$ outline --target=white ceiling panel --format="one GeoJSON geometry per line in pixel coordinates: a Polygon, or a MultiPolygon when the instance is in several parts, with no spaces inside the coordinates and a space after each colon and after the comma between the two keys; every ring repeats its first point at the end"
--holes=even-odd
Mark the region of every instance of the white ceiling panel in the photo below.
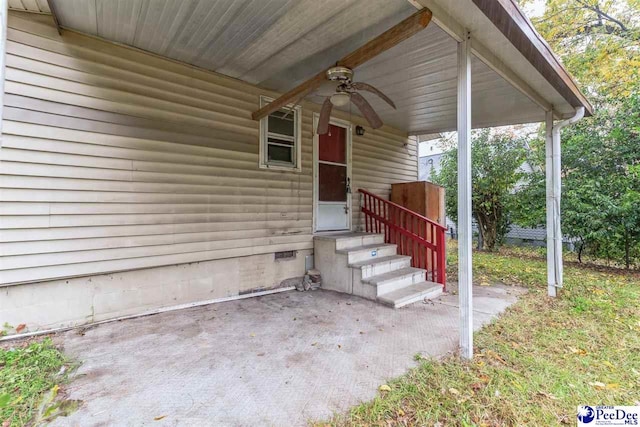
{"type": "MultiPolygon", "coordinates": [[[[61,26],[119,42],[247,81],[269,89],[286,91],[314,75],[416,11],[408,0],[79,0],[54,0],[61,26]]],[[[373,84],[392,98],[398,107],[396,111],[372,94],[364,94],[386,123],[412,133],[451,130],[456,128],[456,41],[432,22],[426,29],[355,70],[355,80],[373,84]]],[[[489,126],[543,120],[544,114],[536,105],[475,57],[472,64],[473,126],[489,126]]],[[[307,100],[321,103],[325,98],[312,94],[307,100]]],[[[353,106],[345,109],[358,114],[353,106]]]]}
{"type": "Polygon", "coordinates": [[[8,5],[9,9],[19,11],[25,12],[44,13],[50,13],[50,10],[46,0],[9,0],[8,5]]]}

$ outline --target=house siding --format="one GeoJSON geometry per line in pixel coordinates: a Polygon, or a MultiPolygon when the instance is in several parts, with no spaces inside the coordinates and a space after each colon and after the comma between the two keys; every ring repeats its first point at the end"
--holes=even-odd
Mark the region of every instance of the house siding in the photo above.
{"type": "MultiPolygon", "coordinates": [[[[302,121],[302,173],[258,169],[259,123],[251,119],[251,112],[259,107],[259,95],[278,96],[246,83],[67,30],[60,36],[49,19],[12,12],[9,16],[2,140],[0,151],[0,285],[10,285],[206,261],[269,254],[277,251],[296,250],[309,254],[313,247],[312,236],[312,123],[319,106],[304,102],[302,121]]],[[[387,197],[392,183],[417,179],[416,143],[402,132],[386,127],[353,138],[352,157],[353,189],[366,188],[387,197]]],[[[354,226],[361,223],[358,196],[353,197],[354,226]]],[[[363,125],[361,118],[338,113],[339,117],[363,125]]],[[[288,277],[304,274],[304,262],[300,263],[288,277]]],[[[264,288],[260,274],[254,274],[255,289],[264,288]]],[[[223,296],[244,290],[230,289],[223,296]]]]}

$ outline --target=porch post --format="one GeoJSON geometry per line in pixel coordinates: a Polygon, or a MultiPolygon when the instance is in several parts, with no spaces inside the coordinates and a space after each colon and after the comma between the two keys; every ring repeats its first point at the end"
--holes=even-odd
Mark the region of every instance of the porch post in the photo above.
{"type": "Polygon", "coordinates": [[[471,37],[468,32],[466,38],[458,44],[458,80],[457,103],[458,165],[458,257],[458,271],[460,318],[460,347],[461,357],[468,359],[473,358],[473,329],[472,306],[472,209],[471,154],[471,62],[470,57],[471,37]]]}
{"type": "Polygon", "coordinates": [[[546,222],[547,244],[547,254],[546,258],[547,264],[548,297],[556,297],[557,290],[556,285],[556,275],[555,236],[555,219],[556,215],[555,208],[555,195],[553,155],[553,140],[552,136],[553,124],[553,111],[547,111],[545,115],[545,165],[546,187],[546,222]]]}

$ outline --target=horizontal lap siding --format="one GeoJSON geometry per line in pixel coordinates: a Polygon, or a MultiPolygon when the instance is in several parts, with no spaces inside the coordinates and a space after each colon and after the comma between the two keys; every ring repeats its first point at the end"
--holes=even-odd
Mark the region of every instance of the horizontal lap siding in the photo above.
{"type": "MultiPolygon", "coordinates": [[[[305,104],[302,121],[302,174],[258,169],[258,122],[251,120],[251,112],[258,108],[260,94],[274,95],[256,87],[198,69],[71,32],[59,36],[54,26],[11,14],[9,20],[2,142],[0,157],[0,284],[10,284],[291,250],[312,249],[312,124],[317,105],[305,104]]],[[[389,128],[353,138],[353,189],[366,188],[386,196],[393,182],[414,180],[416,175],[416,148],[399,132],[389,128]]],[[[354,211],[355,224],[360,223],[359,213],[354,211]]],[[[354,197],[354,210],[358,210],[358,197],[354,197]]]]}
{"type": "Polygon", "coordinates": [[[354,186],[354,195],[352,202],[353,221],[355,228],[364,229],[364,220],[360,208],[360,196],[355,191],[360,188],[367,190],[385,199],[389,199],[392,183],[416,181],[418,176],[417,165],[417,144],[415,138],[408,139],[403,136],[379,132],[374,135],[366,131],[364,136],[353,135],[352,160],[352,173],[354,186]]]}
{"type": "Polygon", "coordinates": [[[8,35],[4,129],[0,168],[0,247],[2,283],[7,284],[280,251],[311,249],[312,189],[311,111],[305,111],[303,123],[302,175],[258,169],[258,123],[251,119],[251,112],[258,107],[260,90],[244,83],[200,72],[185,66],[72,33],[59,37],[54,27],[12,16],[8,35]]]}

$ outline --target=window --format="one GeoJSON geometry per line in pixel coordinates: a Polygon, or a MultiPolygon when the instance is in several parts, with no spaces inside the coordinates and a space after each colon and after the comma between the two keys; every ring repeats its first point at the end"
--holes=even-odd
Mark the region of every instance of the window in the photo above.
{"type": "MultiPolygon", "coordinates": [[[[280,109],[261,119],[260,126],[260,167],[272,169],[283,170],[301,171],[301,152],[300,148],[301,132],[301,106],[288,106],[280,109]]],[[[271,98],[261,97],[261,107],[272,101],[271,98]]]]}

